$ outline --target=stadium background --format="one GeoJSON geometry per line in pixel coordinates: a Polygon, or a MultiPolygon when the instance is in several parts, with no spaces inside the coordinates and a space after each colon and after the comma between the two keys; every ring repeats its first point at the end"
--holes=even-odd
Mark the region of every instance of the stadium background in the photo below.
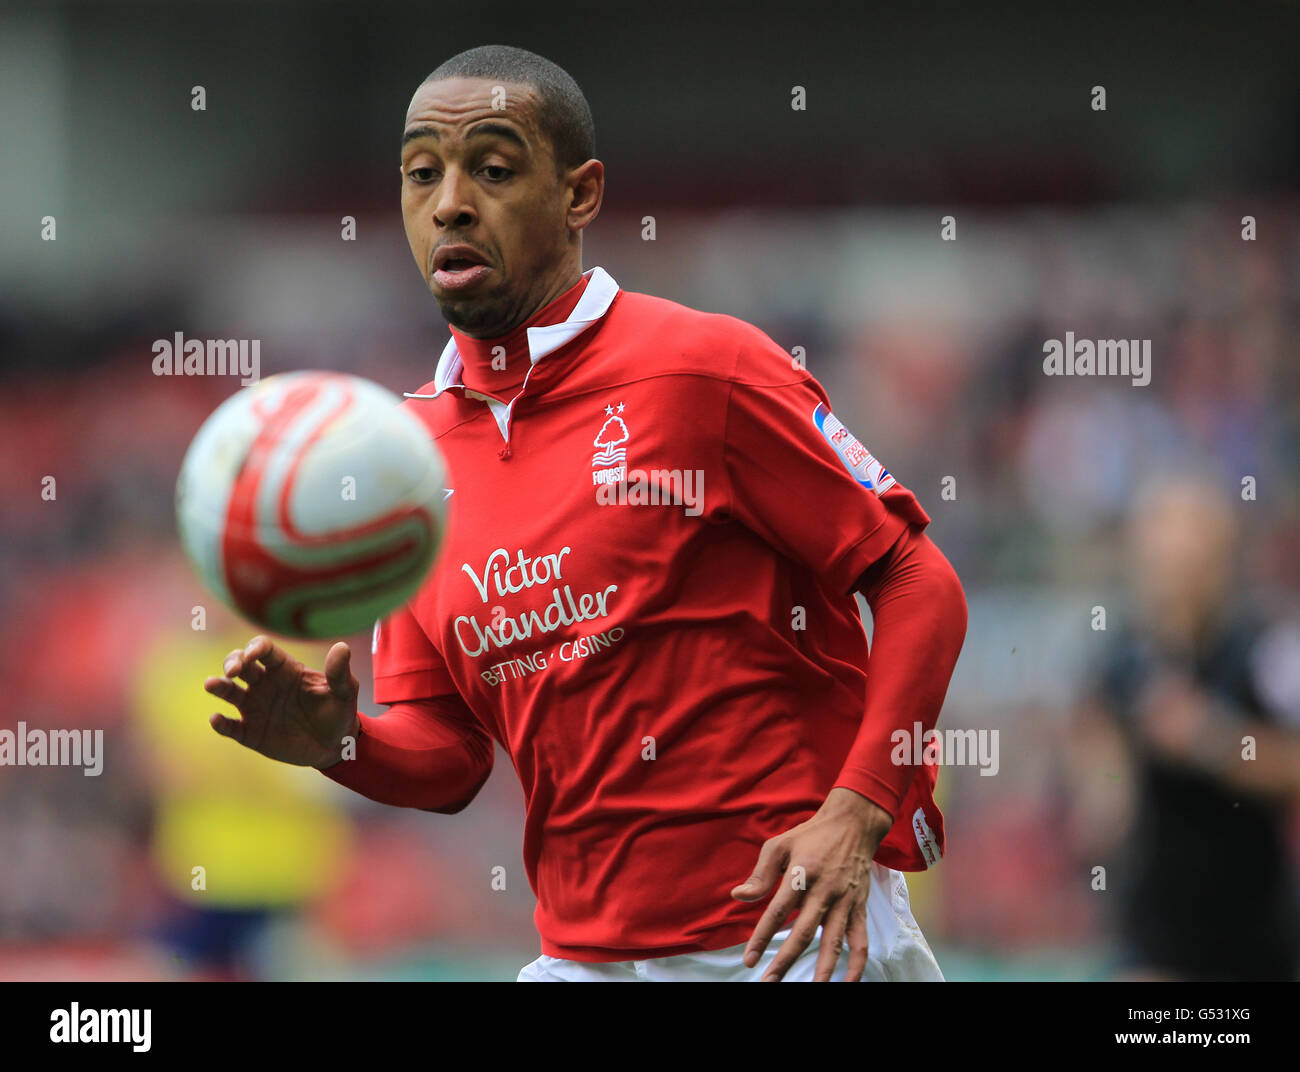
{"type": "MultiPolygon", "coordinates": [[[[177,550],[171,498],[181,455],[203,417],[238,386],[233,379],[154,377],[151,341],[174,335],[261,340],[262,375],[303,367],[343,368],[405,391],[429,380],[446,330],[409,257],[398,210],[397,143],[411,91],[444,58],[479,43],[513,43],[568,68],[590,98],[609,185],[602,215],[586,236],[584,266],[603,264],[623,286],[751,320],[789,350],[800,345],[843,419],[920,498],[969,592],[971,627],[941,724],[1000,730],[1000,773],[948,768],[939,779],[951,850],[939,868],[911,879],[916,915],[951,978],[1105,978],[1116,964],[1110,896],[1090,889],[1090,868],[1114,863],[1131,802],[1124,764],[1095,740],[1079,710],[1084,677],[1103,637],[1088,626],[1093,605],[1124,608],[1122,525],[1134,491],[1154,465],[1176,457],[1228,488],[1253,473],[1243,588],[1291,601],[1300,585],[1300,409],[1296,340],[1300,319],[1300,11],[1294,3],[1125,8],[855,11],[804,4],[674,5],[635,15],[614,4],[493,5],[100,3],[0,7],[0,488],[0,724],[104,729],[105,771],[0,768],[0,978],[204,977],[202,948],[247,937],[250,975],[269,978],[510,978],[538,950],[520,858],[521,792],[504,760],[470,809],[452,818],[375,806],[318,776],[249,757],[208,731],[201,679],[250,634],[199,590],[177,550]],[[1080,337],[1151,338],[1152,383],[1045,378],[1041,342],[1071,329],[1080,337]],[[189,894],[190,865],[222,860],[223,889],[189,894]],[[183,914],[194,900],[227,910],[214,925],[183,914]],[[941,216],[956,216],[957,241],[940,241],[941,216]],[[57,241],[41,241],[43,216],[57,217],[57,241]],[[340,240],[341,217],[356,217],[356,241],[340,240]],[[807,111],[790,109],[794,85],[807,87],[807,111]],[[43,476],[57,476],[57,500],[40,498],[43,476]],[[208,607],[207,631],[190,629],[197,604],[208,607]],[[1258,220],[1258,240],[1241,240],[1245,214],[1258,220]],[[194,85],[206,87],[206,111],[190,109],[194,85]],[[940,500],[943,477],[956,477],[956,500],[940,500]],[[1106,111],[1091,109],[1094,85],[1106,87],[1106,111]],[[492,868],[506,868],[506,890],[490,889],[492,868]]],[[[369,638],[354,638],[366,709],[369,638]]]]}

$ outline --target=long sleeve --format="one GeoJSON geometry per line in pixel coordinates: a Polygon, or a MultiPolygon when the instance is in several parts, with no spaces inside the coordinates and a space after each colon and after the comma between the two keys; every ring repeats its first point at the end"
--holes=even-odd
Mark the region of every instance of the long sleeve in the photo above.
{"type": "Polygon", "coordinates": [[[967,609],[962,586],[949,562],[922,531],[912,527],[893,546],[888,553],[863,574],[856,587],[866,598],[874,619],[874,636],[868,664],[867,697],[863,723],[835,784],[860,793],[896,817],[917,768],[895,763],[891,757],[896,745],[890,738],[901,728],[911,737],[918,722],[924,735],[935,726],[966,633],[967,609]]]}
{"type": "Polygon", "coordinates": [[[863,794],[899,820],[882,846],[891,866],[912,867],[936,860],[942,852],[941,816],[932,799],[937,770],[892,763],[893,733],[921,722],[923,733],[935,725],[965,633],[967,608],[961,586],[950,564],[923,532],[931,519],[912,494],[832,412],[824,388],[757,329],[739,326],[743,339],[724,401],[719,518],[739,521],[781,554],[815,572],[834,592],[862,591],[872,608],[876,635],[868,661],[863,721],[835,784],[863,794]]]}
{"type": "Polygon", "coordinates": [[[436,698],[393,703],[381,716],[361,716],[355,758],[341,761],[321,771],[326,777],[377,802],[449,814],[460,811],[473,799],[491,773],[494,757],[492,740],[459,697],[443,696],[436,698]]]}

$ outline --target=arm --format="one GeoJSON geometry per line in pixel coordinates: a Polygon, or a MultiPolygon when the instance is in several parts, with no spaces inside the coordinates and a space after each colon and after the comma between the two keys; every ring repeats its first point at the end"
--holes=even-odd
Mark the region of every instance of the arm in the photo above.
{"type": "MultiPolygon", "coordinates": [[[[859,731],[822,806],[810,820],[764,842],[753,875],[731,894],[742,901],[772,897],[746,949],[745,962],[751,967],[796,907],[800,915],[763,978],[778,980],[823,926],[816,979],[829,979],[846,935],[850,946],[847,980],[860,979],[868,957],[865,909],[873,859],[891,834],[892,817],[935,771],[891,764],[892,735],[899,727],[934,726],[965,631],[966,604],[950,565],[922,533],[930,519],[917,500],[834,414],[824,390],[802,367],[792,368],[789,356],[753,326],[731,324],[737,347],[736,367],[717,403],[722,430],[713,511],[718,520],[739,521],[775,550],[817,575],[828,588],[846,594],[861,585],[875,613],[876,631],[859,731]]],[[[909,819],[900,815],[899,831],[914,843],[909,819]]]]}
{"type": "Polygon", "coordinates": [[[1300,791],[1300,735],[1287,727],[1272,724],[1211,695],[1185,674],[1167,670],[1147,687],[1139,698],[1138,734],[1145,747],[1169,761],[1194,767],[1241,791],[1285,800],[1300,791]],[[1244,759],[1243,737],[1254,737],[1255,749],[1251,760],[1244,759]]]}
{"type": "Polygon", "coordinates": [[[915,770],[892,762],[893,734],[902,729],[911,737],[917,722],[923,735],[934,728],[967,630],[967,608],[961,583],[946,557],[924,533],[914,528],[904,534],[885,556],[866,571],[855,586],[866,598],[875,622],[866,705],[862,725],[835,785],[855,792],[895,817],[915,770]]]}
{"type": "Polygon", "coordinates": [[[472,800],[489,777],[494,763],[493,743],[458,695],[392,704],[383,715],[373,717],[357,714],[355,757],[337,761],[319,768],[328,778],[376,802],[449,814],[459,812],[472,800]]]}

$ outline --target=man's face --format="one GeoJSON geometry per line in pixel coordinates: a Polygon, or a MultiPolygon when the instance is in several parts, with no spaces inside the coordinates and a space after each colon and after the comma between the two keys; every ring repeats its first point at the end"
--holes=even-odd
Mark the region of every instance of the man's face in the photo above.
{"type": "Polygon", "coordinates": [[[1184,478],[1157,487],[1143,488],[1138,500],[1144,504],[1132,523],[1130,534],[1135,588],[1142,602],[1155,612],[1169,616],[1177,613],[1197,619],[1213,610],[1231,590],[1235,570],[1232,552],[1238,541],[1233,512],[1221,495],[1184,478]]]}
{"type": "Polygon", "coordinates": [[[403,219],[410,249],[446,320],[473,337],[494,337],[513,329],[561,292],[563,282],[580,260],[571,241],[567,215],[574,193],[558,174],[552,146],[536,123],[537,95],[531,87],[482,79],[456,78],[422,84],[408,107],[401,158],[403,219]]]}

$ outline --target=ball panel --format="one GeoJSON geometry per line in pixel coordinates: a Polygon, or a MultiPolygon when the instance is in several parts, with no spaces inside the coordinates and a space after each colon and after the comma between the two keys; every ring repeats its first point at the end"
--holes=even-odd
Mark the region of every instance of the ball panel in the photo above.
{"type": "Polygon", "coordinates": [[[393,608],[408,599],[419,587],[436,555],[437,538],[433,520],[425,518],[425,526],[412,529],[411,538],[387,555],[357,564],[345,572],[337,572],[326,578],[276,590],[274,598],[267,603],[263,617],[301,635],[321,637],[366,631],[393,608]]]}
{"type": "MultiPolygon", "coordinates": [[[[317,565],[297,566],[272,553],[247,529],[242,536],[227,532],[225,539],[226,581],[235,607],[252,619],[290,632],[294,621],[292,609],[318,598],[338,603],[374,588],[389,588],[394,581],[414,575],[420,581],[435,557],[441,539],[438,522],[421,509],[394,521],[365,546],[329,545],[330,561],[317,565]]],[[[367,628],[372,618],[361,623],[367,628]]]]}

